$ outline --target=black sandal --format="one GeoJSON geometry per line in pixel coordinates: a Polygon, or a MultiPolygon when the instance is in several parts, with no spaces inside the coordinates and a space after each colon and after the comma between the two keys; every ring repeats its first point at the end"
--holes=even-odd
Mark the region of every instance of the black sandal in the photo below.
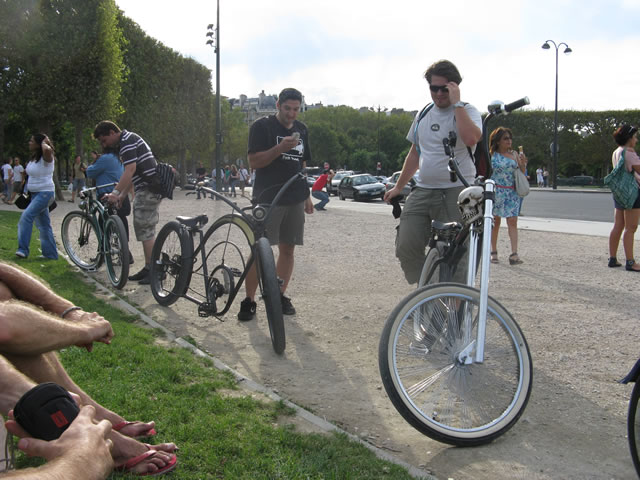
{"type": "Polygon", "coordinates": [[[512,265],[518,265],[523,263],[523,262],[519,257],[517,252],[513,252],[509,257],[509,264],[512,265]]]}
{"type": "Polygon", "coordinates": [[[495,264],[499,263],[498,254],[498,252],[496,251],[492,251],[490,254],[490,262],[495,264]]]}
{"type": "Polygon", "coordinates": [[[622,264],[618,262],[616,257],[609,257],[608,263],[608,267],[613,268],[622,266],[622,264]]]}

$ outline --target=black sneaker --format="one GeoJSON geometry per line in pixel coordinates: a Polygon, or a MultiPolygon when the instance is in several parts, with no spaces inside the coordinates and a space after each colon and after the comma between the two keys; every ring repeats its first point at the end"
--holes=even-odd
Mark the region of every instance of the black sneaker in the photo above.
{"type": "Polygon", "coordinates": [[[248,296],[241,303],[241,307],[239,312],[237,315],[238,320],[243,321],[249,321],[253,319],[255,315],[256,311],[256,302],[251,300],[248,296]]]}
{"type": "Polygon", "coordinates": [[[290,298],[286,297],[282,294],[281,297],[282,313],[285,315],[295,315],[296,311],[291,302],[290,298]]]}
{"type": "Polygon", "coordinates": [[[149,276],[150,272],[149,267],[145,266],[137,273],[128,277],[128,280],[133,281],[138,281],[144,279],[144,278],[149,276]]]}

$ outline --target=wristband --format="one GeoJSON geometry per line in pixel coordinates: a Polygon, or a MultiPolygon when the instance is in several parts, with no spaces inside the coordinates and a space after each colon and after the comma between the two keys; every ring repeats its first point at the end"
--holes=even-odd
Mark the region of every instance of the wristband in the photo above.
{"type": "Polygon", "coordinates": [[[111,193],[118,196],[120,195],[120,191],[118,191],[118,190],[114,188],[111,193]]]}
{"type": "Polygon", "coordinates": [[[79,310],[83,309],[82,308],[78,306],[74,306],[70,307],[65,310],[60,314],[61,318],[63,318],[69,313],[72,311],[79,310]]]}

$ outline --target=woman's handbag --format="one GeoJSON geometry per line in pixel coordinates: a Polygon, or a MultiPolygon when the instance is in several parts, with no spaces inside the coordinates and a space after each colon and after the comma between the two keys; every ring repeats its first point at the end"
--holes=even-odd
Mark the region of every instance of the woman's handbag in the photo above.
{"type": "Polygon", "coordinates": [[[530,191],[530,187],[529,182],[527,178],[524,173],[519,169],[521,168],[516,168],[514,175],[515,179],[515,189],[519,197],[524,197],[528,195],[530,191]]]}
{"type": "Polygon", "coordinates": [[[608,186],[612,192],[615,200],[625,209],[631,209],[637,200],[638,194],[638,184],[633,173],[626,171],[624,155],[625,151],[623,148],[620,160],[611,173],[604,178],[604,185],[608,186]]]}
{"type": "Polygon", "coordinates": [[[18,208],[23,210],[27,208],[29,205],[31,201],[31,196],[28,192],[26,193],[22,193],[16,197],[14,203],[18,208]]]}

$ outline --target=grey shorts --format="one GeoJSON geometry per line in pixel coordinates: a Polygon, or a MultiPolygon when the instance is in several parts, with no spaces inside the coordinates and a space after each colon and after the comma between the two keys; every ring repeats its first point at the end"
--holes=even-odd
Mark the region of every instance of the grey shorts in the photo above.
{"type": "Polygon", "coordinates": [[[303,245],[303,239],[305,218],[304,207],[304,202],[292,205],[273,207],[274,211],[270,212],[270,217],[266,225],[266,235],[271,245],[283,244],[294,245],[303,245]]]}
{"type": "Polygon", "coordinates": [[[73,191],[78,192],[80,192],[85,186],[85,179],[74,179],[73,182],[73,191]]]}
{"type": "Polygon", "coordinates": [[[160,195],[151,192],[147,190],[136,191],[133,204],[133,221],[135,234],[137,240],[143,242],[154,238],[156,226],[159,220],[159,208],[162,198],[160,195]]]}
{"type": "Polygon", "coordinates": [[[13,192],[16,193],[20,193],[22,190],[23,186],[22,182],[14,182],[13,185],[13,192]]]}

